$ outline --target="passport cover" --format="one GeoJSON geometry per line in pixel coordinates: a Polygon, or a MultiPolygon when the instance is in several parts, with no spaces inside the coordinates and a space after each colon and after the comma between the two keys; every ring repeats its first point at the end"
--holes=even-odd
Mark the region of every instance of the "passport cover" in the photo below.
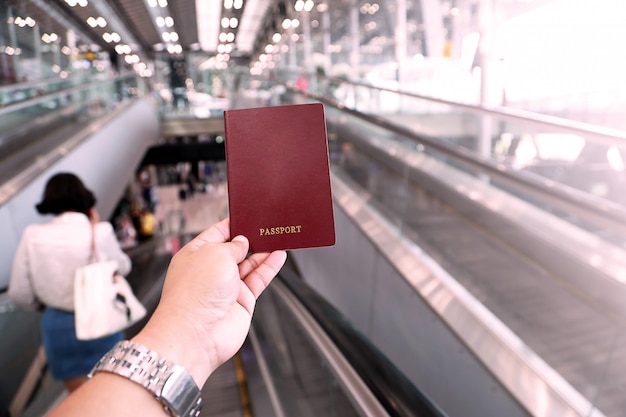
{"type": "Polygon", "coordinates": [[[321,103],[290,105],[231,110],[224,111],[226,163],[231,236],[244,235],[250,240],[250,252],[261,252],[284,249],[330,246],[335,244],[335,233],[324,108],[321,103]]]}

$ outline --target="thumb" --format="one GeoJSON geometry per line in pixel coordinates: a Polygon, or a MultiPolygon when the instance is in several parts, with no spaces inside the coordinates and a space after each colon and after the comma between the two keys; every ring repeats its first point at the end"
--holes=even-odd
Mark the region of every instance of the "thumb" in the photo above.
{"type": "Polygon", "coordinates": [[[234,248],[234,252],[236,259],[237,264],[243,261],[246,257],[248,253],[249,249],[249,242],[247,238],[242,235],[238,235],[233,238],[229,244],[234,248]]]}

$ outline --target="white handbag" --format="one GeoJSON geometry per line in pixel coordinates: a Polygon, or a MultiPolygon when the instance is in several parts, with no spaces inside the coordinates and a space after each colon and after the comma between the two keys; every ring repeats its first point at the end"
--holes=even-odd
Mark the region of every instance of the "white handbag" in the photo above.
{"type": "Polygon", "coordinates": [[[74,289],[75,323],[76,335],[79,340],[89,340],[103,337],[125,329],[143,318],[146,314],[146,309],[133,293],[132,289],[124,277],[116,273],[117,265],[116,261],[100,261],[96,260],[95,239],[92,227],[92,243],[90,263],[77,269],[74,278],[74,289]]]}

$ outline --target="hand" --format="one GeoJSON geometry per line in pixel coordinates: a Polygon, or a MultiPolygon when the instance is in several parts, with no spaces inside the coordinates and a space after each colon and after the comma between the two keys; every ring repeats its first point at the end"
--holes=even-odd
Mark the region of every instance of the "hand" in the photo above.
{"type": "Polygon", "coordinates": [[[137,342],[145,344],[167,358],[184,366],[201,387],[215,368],[230,358],[239,350],[248,333],[256,300],[282,267],[286,259],[286,252],[256,253],[248,256],[249,242],[244,236],[238,236],[230,241],[228,218],[207,229],[186,245],[174,256],[169,267],[158,308],[142,332],[133,339],[137,342]]]}

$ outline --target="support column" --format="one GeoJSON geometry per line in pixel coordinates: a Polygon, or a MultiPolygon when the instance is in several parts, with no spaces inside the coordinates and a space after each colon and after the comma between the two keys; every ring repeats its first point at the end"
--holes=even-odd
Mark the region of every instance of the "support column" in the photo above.
{"type": "Polygon", "coordinates": [[[310,18],[310,13],[306,11],[302,11],[300,14],[301,18],[303,39],[303,51],[304,61],[303,65],[306,72],[314,72],[312,67],[311,46],[311,41],[310,18]]]}
{"type": "Polygon", "coordinates": [[[349,59],[351,70],[350,79],[354,81],[359,81],[360,48],[359,25],[359,9],[357,0],[353,0],[349,11],[350,13],[350,38],[351,44],[349,54],[349,59]]]}
{"type": "MultiPolygon", "coordinates": [[[[8,10],[8,19],[9,23],[8,26],[10,45],[14,50],[14,52],[18,50],[17,38],[16,36],[13,10],[10,7],[8,10]]],[[[13,69],[15,76],[15,82],[20,82],[21,78],[21,73],[18,54],[14,53],[10,58],[12,62],[13,69]]],[[[36,38],[35,43],[35,47],[36,49],[39,45],[40,40],[36,38]]],[[[34,26],[37,27],[37,25],[34,26]]]]}
{"type": "Polygon", "coordinates": [[[395,54],[398,65],[398,73],[397,75],[400,89],[402,90],[406,82],[407,50],[407,11],[406,0],[396,0],[396,24],[394,36],[395,36],[395,54]]]}
{"type": "Polygon", "coordinates": [[[444,52],[445,40],[445,35],[443,25],[443,18],[441,2],[440,0],[421,0],[422,11],[424,22],[424,39],[425,46],[424,51],[424,55],[430,57],[442,57],[444,52]]]}
{"type": "MultiPolygon", "coordinates": [[[[480,102],[481,106],[489,106],[500,103],[493,102],[493,95],[489,83],[492,69],[494,62],[493,57],[495,24],[496,0],[480,1],[479,8],[479,27],[480,37],[478,47],[480,70],[480,102]]],[[[493,118],[489,115],[484,115],[481,117],[480,136],[479,141],[477,144],[477,151],[482,155],[486,157],[490,155],[493,132],[493,118]]]]}
{"type": "Polygon", "coordinates": [[[332,61],[332,55],[330,51],[331,38],[330,21],[330,15],[329,6],[327,2],[323,2],[319,5],[322,7],[321,16],[322,34],[322,52],[326,58],[324,62],[324,69],[326,77],[331,75],[332,61]]]}

